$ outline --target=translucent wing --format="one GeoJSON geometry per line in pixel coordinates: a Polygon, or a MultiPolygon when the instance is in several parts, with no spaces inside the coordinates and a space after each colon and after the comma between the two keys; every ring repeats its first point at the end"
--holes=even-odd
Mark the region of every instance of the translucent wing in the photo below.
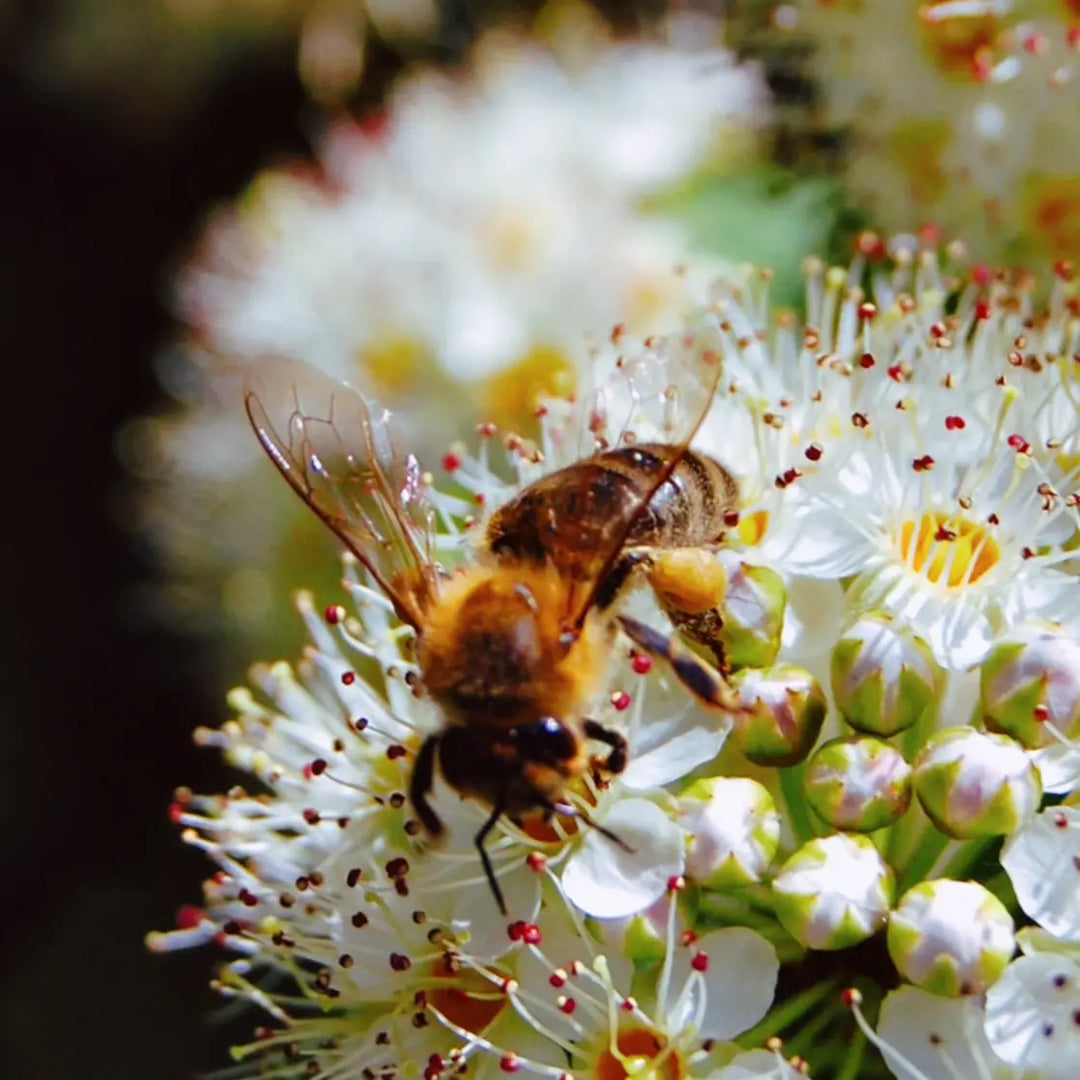
{"type": "Polygon", "coordinates": [[[392,603],[399,617],[418,628],[426,606],[437,589],[438,576],[433,557],[433,510],[427,502],[419,464],[413,456],[399,453],[394,444],[389,413],[370,404],[354,389],[303,363],[277,359],[261,361],[246,388],[245,406],[255,433],[274,465],[302,499],[359,559],[392,603]]]}
{"type": "Polygon", "coordinates": [[[587,432],[582,450],[594,455],[646,443],[659,443],[668,448],[664,455],[644,455],[636,470],[641,481],[630,488],[624,486],[618,499],[608,500],[607,485],[592,483],[585,472],[577,508],[584,517],[596,517],[603,523],[585,581],[571,591],[568,625],[580,627],[628,542],[628,538],[652,499],[669,479],[685,454],[712,405],[723,369],[719,338],[709,331],[664,339],[662,351],[646,344],[640,351],[617,361],[613,375],[599,383],[582,401],[581,428],[587,432]]]}

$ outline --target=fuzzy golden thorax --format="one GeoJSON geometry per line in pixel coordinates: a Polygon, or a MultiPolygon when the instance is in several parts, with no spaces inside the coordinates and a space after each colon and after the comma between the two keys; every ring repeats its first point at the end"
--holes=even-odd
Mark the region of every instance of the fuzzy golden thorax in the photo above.
{"type": "Polygon", "coordinates": [[[567,637],[565,621],[569,607],[571,583],[547,566],[503,564],[470,568],[444,583],[425,616],[417,646],[422,682],[449,722],[509,729],[549,715],[574,724],[597,692],[607,664],[614,635],[601,617],[590,616],[576,636],[567,637]]]}

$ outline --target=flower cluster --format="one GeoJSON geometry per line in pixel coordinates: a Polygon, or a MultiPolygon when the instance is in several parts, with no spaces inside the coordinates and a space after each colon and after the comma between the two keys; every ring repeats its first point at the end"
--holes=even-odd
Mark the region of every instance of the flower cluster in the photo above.
{"type": "Polygon", "coordinates": [[[590,56],[568,56],[497,33],[481,40],[465,75],[418,69],[400,78],[379,114],[330,126],[319,141],[316,161],[266,170],[239,200],[217,212],[176,284],[176,305],[191,334],[163,360],[163,381],[185,407],[169,418],[143,418],[122,435],[122,455],[147,488],[138,506],[139,525],[157,543],[172,581],[167,598],[175,613],[211,621],[221,615],[252,633],[266,621],[273,590],[309,579],[278,561],[305,546],[280,540],[297,525],[293,502],[266,500],[250,479],[265,467],[237,414],[240,374],[268,353],[303,360],[399,410],[419,448],[433,455],[464,421],[494,411],[519,425],[530,417],[540,394],[571,394],[587,361],[585,337],[622,319],[635,331],[673,330],[698,281],[718,269],[711,257],[690,264],[690,237],[673,219],[649,212],[644,202],[702,169],[725,169],[748,155],[766,110],[760,73],[710,42],[718,27],[707,20],[690,45],[596,41],[590,56]]]}
{"type": "Polygon", "coordinates": [[[802,121],[830,131],[844,130],[851,152],[845,167],[845,184],[877,228],[894,229],[932,222],[952,234],[966,235],[987,257],[1076,257],[1080,252],[1080,238],[1073,223],[1080,193],[1080,157],[1070,132],[1078,103],[1076,88],[1078,35],[1075,4],[1014,0],[942,0],[914,5],[877,0],[855,4],[830,0],[799,0],[773,6],[774,48],[791,50],[795,40],[809,47],[808,73],[820,88],[819,113],[802,121]]]}
{"type": "MultiPolygon", "coordinates": [[[[226,950],[220,990],[256,1002],[273,1022],[240,1054],[285,1077],[498,1075],[683,1078],[894,1076],[904,1080],[1069,1080],[1080,1060],[1080,431],[1080,290],[1066,265],[1043,277],[1004,274],[920,238],[863,236],[850,267],[807,263],[806,319],[770,309],[767,273],[717,279],[705,306],[675,335],[638,341],[621,328],[592,358],[598,392],[617,394],[623,372],[644,357],[662,365],[702,342],[724,358],[724,378],[694,446],[730,468],[741,492],[722,547],[708,554],[726,584],[713,621],[741,707],[727,714],[698,707],[662,663],[624,643],[593,715],[628,738],[630,766],[617,777],[589,776],[571,796],[578,816],[497,826],[487,844],[510,914],[500,916],[471,843],[487,812],[439,785],[434,794],[450,835],[442,845],[425,843],[406,796],[413,754],[440,720],[421,693],[409,639],[382,596],[346,561],[350,609],[299,603],[313,642],[297,673],[283,665],[254,672],[267,706],[245,689],[231,699],[238,718],[198,737],[258,779],[261,794],[178,795],[175,818],[218,865],[201,907],[183,911],[179,929],[150,939],[157,949],[209,941],[226,950]]],[[[540,440],[503,439],[517,480],[498,479],[495,427],[485,426],[478,451],[452,447],[439,504],[463,534],[445,537],[446,559],[474,558],[470,542],[486,511],[581,448],[580,411],[554,400],[545,405],[540,440]]],[[[643,589],[630,599],[635,617],[663,626],[668,607],[643,589]]]]}

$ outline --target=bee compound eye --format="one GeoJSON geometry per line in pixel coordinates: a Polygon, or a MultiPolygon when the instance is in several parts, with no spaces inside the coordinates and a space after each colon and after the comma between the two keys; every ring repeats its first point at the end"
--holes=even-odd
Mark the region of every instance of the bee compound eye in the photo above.
{"type": "Polygon", "coordinates": [[[576,742],[563,723],[555,717],[547,716],[517,728],[517,744],[523,756],[531,760],[550,763],[564,761],[575,756],[576,750],[576,742]]]}

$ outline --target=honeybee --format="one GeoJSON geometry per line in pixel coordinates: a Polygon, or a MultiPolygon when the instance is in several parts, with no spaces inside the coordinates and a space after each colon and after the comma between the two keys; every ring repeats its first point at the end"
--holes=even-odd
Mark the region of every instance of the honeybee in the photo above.
{"type": "Polygon", "coordinates": [[[429,800],[437,766],[448,785],[490,809],[474,840],[488,881],[502,913],[506,904],[484,843],[502,815],[520,826],[526,816],[574,815],[621,843],[567,800],[566,785],[587,773],[615,775],[627,766],[626,737],[585,715],[600,692],[620,628],[637,648],[669,663],[674,674],[697,699],[718,710],[738,711],[738,698],[721,673],[676,639],[618,612],[619,601],[635,579],[645,576],[678,627],[716,647],[708,616],[723,590],[707,546],[717,543],[731,524],[739,490],[725,467],[688,447],[712,403],[721,371],[719,357],[705,349],[692,349],[679,361],[628,362],[608,386],[582,402],[580,428],[586,443],[578,461],[534,481],[493,514],[484,528],[473,565],[447,574],[435,559],[435,514],[418,461],[395,450],[389,416],[349,387],[299,363],[270,361],[246,392],[246,411],[261,445],[292,488],[358,559],[400,618],[414,629],[419,686],[441,710],[443,728],[423,741],[415,757],[408,794],[416,816],[432,838],[445,829],[429,800]],[[665,441],[637,443],[631,426],[643,417],[662,432],[665,441]],[[606,755],[589,755],[589,741],[606,745],[606,755]]]}

